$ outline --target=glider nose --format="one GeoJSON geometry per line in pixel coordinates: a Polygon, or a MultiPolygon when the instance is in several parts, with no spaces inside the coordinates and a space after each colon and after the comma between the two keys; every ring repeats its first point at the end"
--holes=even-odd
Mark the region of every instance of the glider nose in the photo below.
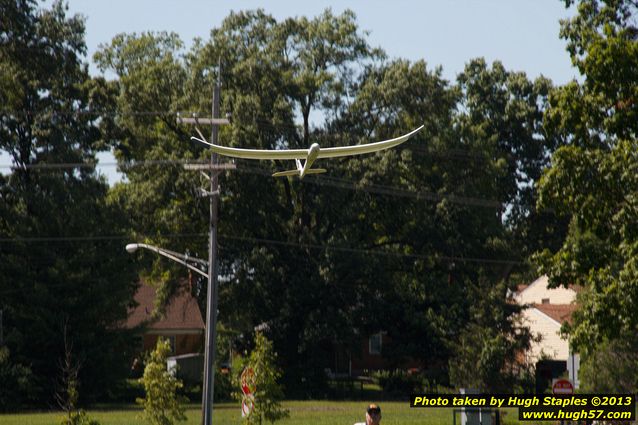
{"type": "Polygon", "coordinates": [[[319,144],[315,143],[313,143],[308,150],[308,155],[306,159],[306,162],[310,164],[316,160],[319,154],[320,148],[319,144]]]}

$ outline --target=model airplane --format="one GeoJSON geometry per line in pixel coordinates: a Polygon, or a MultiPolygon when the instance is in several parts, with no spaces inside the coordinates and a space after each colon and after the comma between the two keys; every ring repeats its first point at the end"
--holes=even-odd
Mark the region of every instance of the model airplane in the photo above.
{"type": "Polygon", "coordinates": [[[215,152],[221,155],[238,158],[265,160],[295,160],[297,169],[273,173],[273,177],[292,176],[297,176],[300,178],[310,174],[317,174],[326,172],[328,170],[321,168],[311,168],[316,159],[340,157],[370,153],[391,148],[403,143],[416,133],[423,129],[423,125],[407,134],[390,140],[358,145],[338,147],[321,148],[318,143],[314,143],[307,149],[273,150],[245,149],[228,147],[212,144],[200,138],[193,137],[190,139],[195,140],[207,145],[215,152]],[[301,160],[304,160],[303,165],[301,160]]]}

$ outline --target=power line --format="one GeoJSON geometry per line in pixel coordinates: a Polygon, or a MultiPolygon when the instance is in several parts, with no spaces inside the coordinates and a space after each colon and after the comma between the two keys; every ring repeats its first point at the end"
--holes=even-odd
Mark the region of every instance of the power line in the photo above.
{"type": "MultiPolygon", "coordinates": [[[[350,180],[336,177],[324,176],[308,176],[303,182],[317,185],[334,187],[342,189],[364,192],[374,194],[439,202],[444,200],[456,204],[479,207],[501,209],[503,204],[495,200],[449,194],[441,194],[432,192],[411,190],[399,187],[375,184],[362,185],[350,180]]],[[[130,169],[143,166],[164,165],[181,165],[195,163],[207,164],[206,160],[150,160],[148,161],[140,161],[123,164],[111,163],[104,163],[110,166],[119,166],[123,169],[130,169]]],[[[28,164],[21,168],[37,170],[54,170],[76,168],[96,168],[96,163],[72,163],[46,164],[28,164]]],[[[266,176],[271,176],[273,170],[260,167],[240,164],[235,170],[240,172],[266,176]]],[[[0,168],[8,168],[15,169],[21,167],[0,166],[0,168]]]]}
{"type": "Polygon", "coordinates": [[[189,159],[191,160],[152,160],[132,161],[119,163],[115,162],[92,162],[70,163],[46,163],[26,164],[21,166],[11,165],[0,165],[0,169],[10,169],[14,170],[25,169],[36,170],[40,169],[44,170],[49,169],[63,169],[86,168],[95,168],[118,167],[122,169],[126,169],[145,166],[160,165],[179,165],[195,163],[208,164],[206,160],[189,159]]]}
{"type": "MultiPolygon", "coordinates": [[[[96,241],[125,240],[129,240],[134,236],[128,235],[93,235],[89,236],[59,236],[31,237],[22,237],[18,236],[9,238],[0,238],[0,242],[10,243],[11,242],[15,243],[58,242],[80,242],[85,241],[89,242],[96,241]]],[[[206,234],[198,233],[179,233],[175,234],[155,235],[153,236],[170,239],[173,238],[185,238],[206,236],[206,234]]],[[[138,235],[139,238],[151,238],[148,236],[138,235]]]]}
{"type": "MultiPolygon", "coordinates": [[[[526,263],[520,260],[502,260],[486,258],[415,254],[409,254],[378,249],[369,249],[320,244],[304,243],[263,238],[239,236],[224,234],[220,234],[220,239],[228,241],[251,242],[249,243],[268,245],[291,247],[303,249],[309,249],[382,256],[429,260],[434,260],[453,261],[465,263],[477,263],[511,265],[519,265],[526,263]]],[[[0,238],[0,242],[7,243],[32,243],[53,242],[57,243],[72,242],[80,242],[120,240],[129,240],[133,237],[129,235],[107,235],[103,236],[95,236],[73,237],[64,236],[58,237],[26,237],[0,238]]],[[[207,237],[208,233],[185,233],[183,234],[175,234],[155,235],[155,237],[168,239],[175,238],[193,238],[197,237],[202,238],[207,237]]]]}
{"type": "Polygon", "coordinates": [[[221,236],[222,239],[229,239],[256,243],[312,249],[326,250],[349,253],[356,253],[368,255],[376,255],[429,260],[438,259],[448,261],[468,262],[477,263],[506,264],[524,264],[524,262],[519,260],[501,260],[470,257],[447,256],[416,254],[408,254],[384,250],[344,247],[329,245],[292,242],[277,240],[249,237],[228,236],[221,236]]]}
{"type": "MultiPolygon", "coordinates": [[[[308,183],[370,193],[375,194],[398,197],[410,198],[418,200],[439,201],[446,201],[457,204],[480,207],[501,209],[503,204],[498,201],[464,196],[439,194],[432,192],[411,190],[394,186],[390,186],[373,184],[360,185],[353,181],[335,177],[325,176],[309,176],[303,180],[308,183]]],[[[244,166],[237,167],[237,171],[262,175],[269,176],[273,173],[268,170],[256,167],[244,166]]]]}
{"type": "MultiPolygon", "coordinates": [[[[69,116],[92,115],[96,115],[110,117],[143,116],[169,116],[173,117],[180,112],[176,111],[162,111],[158,110],[138,111],[131,111],[121,112],[110,110],[76,109],[78,110],[68,111],[60,110],[46,111],[44,112],[49,112],[54,116],[69,116]]],[[[33,112],[24,110],[0,110],[0,114],[18,116],[29,116],[33,115],[33,112]]],[[[187,113],[190,115],[195,113],[187,113]]]]}

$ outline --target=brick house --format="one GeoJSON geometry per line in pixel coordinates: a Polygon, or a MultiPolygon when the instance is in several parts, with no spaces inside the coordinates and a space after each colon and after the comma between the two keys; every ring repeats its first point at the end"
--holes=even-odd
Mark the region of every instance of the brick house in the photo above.
{"type": "Polygon", "coordinates": [[[131,329],[143,326],[144,330],[139,345],[139,352],[149,351],[154,348],[159,336],[165,337],[170,341],[173,355],[181,355],[200,352],[203,350],[205,325],[196,299],[191,295],[187,285],[183,285],[170,301],[163,316],[155,319],[152,316],[156,294],[156,289],[142,281],[134,297],[137,306],[130,311],[125,327],[131,329]]]}

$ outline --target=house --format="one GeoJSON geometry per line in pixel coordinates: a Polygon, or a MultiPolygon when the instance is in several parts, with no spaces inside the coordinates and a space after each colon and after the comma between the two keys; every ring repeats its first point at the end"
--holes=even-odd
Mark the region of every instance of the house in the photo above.
{"type": "Polygon", "coordinates": [[[572,313],[577,309],[576,296],[580,288],[573,286],[568,287],[548,288],[548,276],[541,276],[529,285],[519,285],[518,290],[513,296],[514,301],[523,306],[527,306],[522,313],[523,324],[529,327],[532,333],[541,337],[540,341],[534,342],[526,355],[528,361],[536,365],[537,381],[550,382],[569,370],[570,377],[578,388],[578,377],[576,363],[578,363],[578,354],[570,352],[569,341],[560,334],[561,325],[566,322],[570,322],[572,313]]]}
{"type": "Polygon", "coordinates": [[[574,304],[579,288],[575,286],[554,288],[550,289],[547,287],[548,283],[548,277],[543,275],[530,284],[526,285],[518,285],[518,291],[514,294],[514,298],[520,305],[531,304],[574,304]]]}
{"type": "Polygon", "coordinates": [[[125,327],[131,329],[141,326],[145,329],[139,344],[139,351],[143,352],[151,350],[155,347],[158,337],[161,336],[168,339],[171,343],[172,355],[181,355],[201,352],[204,345],[204,337],[205,325],[196,299],[191,295],[187,284],[180,287],[175,295],[170,301],[163,316],[154,319],[153,312],[156,293],[155,288],[142,281],[135,295],[136,307],[130,311],[125,327]]]}
{"type": "Polygon", "coordinates": [[[534,334],[543,336],[541,341],[534,344],[528,354],[529,360],[536,361],[542,358],[563,361],[567,361],[570,352],[568,341],[560,336],[560,329],[563,323],[569,321],[573,312],[576,308],[576,300],[577,290],[573,287],[561,287],[548,289],[548,276],[541,276],[529,285],[519,286],[519,290],[514,296],[515,301],[520,305],[529,306],[523,312],[523,320],[525,325],[529,326],[534,334]]]}

